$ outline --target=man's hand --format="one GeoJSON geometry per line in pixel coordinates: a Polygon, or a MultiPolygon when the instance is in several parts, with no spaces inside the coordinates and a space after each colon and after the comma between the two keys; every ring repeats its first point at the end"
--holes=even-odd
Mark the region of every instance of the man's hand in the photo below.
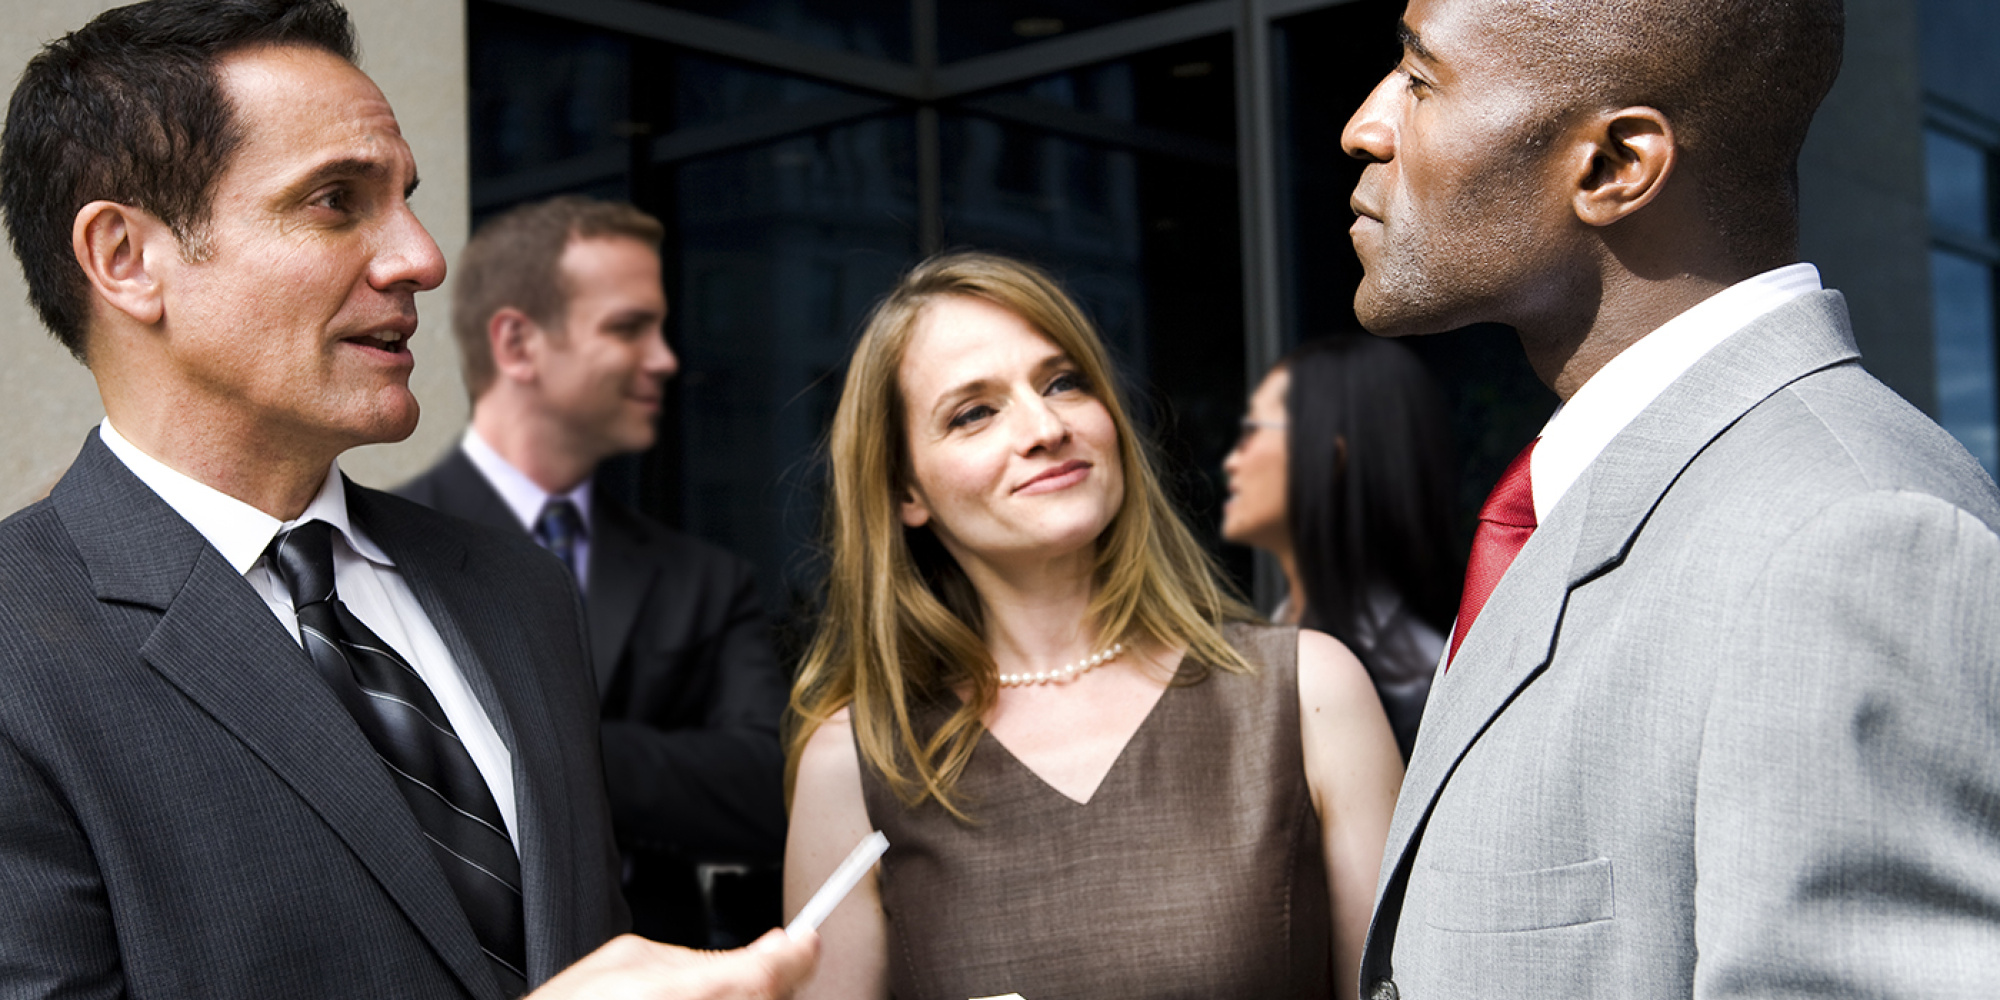
{"type": "Polygon", "coordinates": [[[785,1000],[810,976],[817,962],[818,936],[808,932],[795,939],[776,929],[746,947],[733,951],[696,951],[649,941],[629,933],[612,940],[563,971],[523,1000],[785,1000]]]}

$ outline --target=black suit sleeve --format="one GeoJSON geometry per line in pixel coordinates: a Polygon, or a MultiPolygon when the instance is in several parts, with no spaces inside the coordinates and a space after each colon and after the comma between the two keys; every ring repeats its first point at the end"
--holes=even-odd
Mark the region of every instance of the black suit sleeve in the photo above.
{"type": "Polygon", "coordinates": [[[693,861],[774,862],[781,858],[785,826],[779,722],[786,702],[786,682],[773,650],[750,565],[719,550],[706,549],[696,584],[673,599],[696,603],[664,614],[692,614],[696,622],[690,632],[664,639],[643,618],[624,654],[602,725],[604,757],[615,828],[629,847],[672,852],[693,861]]]}
{"type": "Polygon", "coordinates": [[[119,949],[105,890],[85,836],[55,790],[4,734],[0,734],[0,994],[80,1000],[124,996],[124,983],[119,966],[119,949]]]}

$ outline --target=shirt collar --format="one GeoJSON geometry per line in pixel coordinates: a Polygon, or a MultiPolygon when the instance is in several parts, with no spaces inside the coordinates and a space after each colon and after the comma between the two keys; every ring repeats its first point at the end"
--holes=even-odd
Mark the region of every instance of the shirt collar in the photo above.
{"type": "Polygon", "coordinates": [[[1597,372],[1550,418],[1529,461],[1536,520],[1544,523],[1555,505],[1611,440],[1685,372],[1716,346],[1770,311],[1822,287],[1818,270],[1810,263],[1799,263],[1768,271],[1738,283],[1702,301],[1627,347],[1597,372]]]}
{"type": "MultiPolygon", "coordinates": [[[[460,444],[467,457],[499,495],[509,510],[523,527],[531,532],[546,505],[554,497],[502,456],[472,427],[468,427],[460,444]]],[[[562,496],[575,506],[586,534],[590,531],[592,514],[591,506],[593,477],[587,476],[577,487],[562,496]]]]}
{"type": "Polygon", "coordinates": [[[394,566],[393,560],[352,524],[348,511],[344,480],[336,462],[331,464],[317,494],[299,518],[285,523],[250,505],[198,481],[148,455],[119,434],[107,417],[100,426],[100,439],[129,470],[199,532],[238,573],[247,573],[261,558],[278,532],[314,519],[329,523],[357,554],[382,566],[394,566]]]}

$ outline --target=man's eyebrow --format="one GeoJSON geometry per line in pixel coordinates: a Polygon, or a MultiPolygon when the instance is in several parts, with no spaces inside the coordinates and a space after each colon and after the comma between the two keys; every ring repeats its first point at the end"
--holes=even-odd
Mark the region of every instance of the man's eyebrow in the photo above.
{"type": "MultiPolygon", "coordinates": [[[[326,183],[341,179],[372,179],[386,175],[392,171],[388,161],[365,157],[344,157],[325,162],[314,168],[288,189],[290,193],[301,196],[326,183]]],[[[418,187],[419,179],[413,174],[403,194],[407,199],[418,187]]]]}
{"type": "Polygon", "coordinates": [[[1418,33],[1403,20],[1399,19],[1397,26],[1397,36],[1400,43],[1405,50],[1426,61],[1436,62],[1435,56],[1424,46],[1418,33]]]}

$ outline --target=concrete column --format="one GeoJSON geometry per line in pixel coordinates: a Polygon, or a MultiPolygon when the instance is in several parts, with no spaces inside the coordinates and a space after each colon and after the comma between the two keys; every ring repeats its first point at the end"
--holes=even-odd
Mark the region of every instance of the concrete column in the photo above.
{"type": "Polygon", "coordinates": [[[1825,284],[1846,294],[1865,367],[1919,408],[1935,414],[1936,382],[1931,319],[1918,7],[1914,0],[1847,0],[1846,46],[1841,76],[1815,119],[1801,162],[1802,215],[1801,244],[1803,258],[1820,266],[1825,284]]]}
{"type": "MultiPolygon", "coordinates": [[[[362,66],[386,93],[414,150],[423,181],[414,208],[454,264],[469,232],[464,0],[346,0],[361,37],[362,66]]],[[[43,496],[66,469],[87,433],[103,415],[91,375],[58,345],[27,304],[25,284],[17,261],[7,252],[0,258],[0,371],[0,412],[5,414],[6,433],[0,435],[0,514],[9,513],[43,496]]],[[[423,469],[464,427],[468,410],[449,333],[448,285],[418,298],[422,326],[412,348],[419,363],[412,384],[424,411],[418,430],[407,442],[357,449],[341,462],[354,479],[372,485],[393,485],[423,469]]],[[[119,0],[0,0],[0,16],[9,28],[0,34],[0,78],[13,85],[27,61],[46,42],[78,27],[119,0]]]]}

